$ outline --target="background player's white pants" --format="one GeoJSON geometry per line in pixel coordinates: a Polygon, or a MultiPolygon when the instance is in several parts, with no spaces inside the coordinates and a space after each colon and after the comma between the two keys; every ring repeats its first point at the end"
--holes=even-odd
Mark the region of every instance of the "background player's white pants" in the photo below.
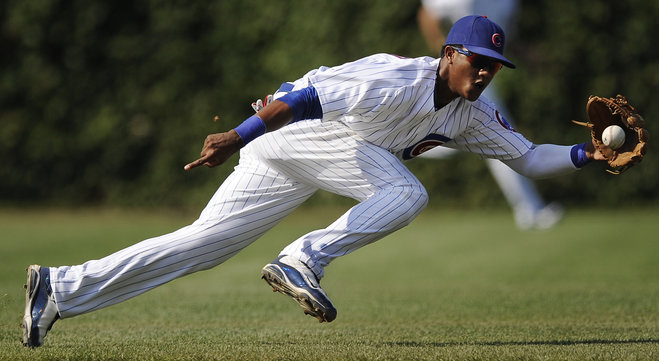
{"type": "MultiPolygon", "coordinates": [[[[546,204],[538,192],[533,181],[517,173],[502,162],[496,159],[486,159],[485,162],[507,201],[518,218],[525,214],[530,217],[541,210],[546,204]]],[[[452,156],[459,152],[457,150],[440,146],[431,149],[420,155],[421,158],[434,159],[444,159],[452,156]]]]}
{"type": "Polygon", "coordinates": [[[502,192],[509,204],[513,209],[518,225],[522,228],[525,221],[518,219],[525,216],[531,217],[544,208],[547,205],[538,192],[534,183],[530,179],[519,174],[500,161],[495,159],[487,159],[486,164],[502,192]]]}
{"type": "Polygon", "coordinates": [[[51,268],[51,282],[61,317],[65,318],[96,310],[131,298],[184,275],[219,265],[255,240],[276,224],[320,188],[361,201],[327,228],[304,235],[284,249],[281,254],[293,256],[308,264],[319,278],[323,276],[324,268],[333,259],[351,252],[406,225],[420,213],[427,203],[427,193],[419,182],[400,161],[387,151],[363,141],[347,128],[335,122],[322,123],[316,120],[296,123],[260,137],[242,150],[239,165],[220,187],[194,223],[172,233],[143,241],[99,260],[92,260],[80,265],[51,268]]]}

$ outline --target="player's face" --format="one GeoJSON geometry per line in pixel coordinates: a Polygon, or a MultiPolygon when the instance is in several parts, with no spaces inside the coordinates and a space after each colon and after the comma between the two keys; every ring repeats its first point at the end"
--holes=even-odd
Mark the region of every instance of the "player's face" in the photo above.
{"type": "Polygon", "coordinates": [[[501,69],[502,64],[490,58],[461,49],[451,47],[451,54],[453,67],[450,73],[449,85],[453,91],[463,98],[474,101],[478,98],[497,72],[501,69]]]}

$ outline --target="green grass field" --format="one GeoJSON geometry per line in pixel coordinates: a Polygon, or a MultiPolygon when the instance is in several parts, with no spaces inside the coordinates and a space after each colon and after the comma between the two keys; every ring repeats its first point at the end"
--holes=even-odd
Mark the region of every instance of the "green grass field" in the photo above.
{"type": "Polygon", "coordinates": [[[571,210],[557,227],[548,231],[517,231],[508,212],[427,210],[408,227],[331,264],[322,283],[338,309],[338,318],[328,325],[304,315],[292,299],[273,293],[259,277],[261,267],[276,256],[280,249],[299,235],[325,225],[342,210],[300,209],[260,240],[221,266],[175,281],[129,301],[96,312],[57,322],[41,349],[24,349],[20,342],[26,265],[33,263],[48,265],[75,264],[101,257],[140,240],[172,231],[194,220],[195,214],[103,210],[57,211],[0,210],[0,360],[496,360],[659,360],[659,209],[622,211],[571,210]]]}

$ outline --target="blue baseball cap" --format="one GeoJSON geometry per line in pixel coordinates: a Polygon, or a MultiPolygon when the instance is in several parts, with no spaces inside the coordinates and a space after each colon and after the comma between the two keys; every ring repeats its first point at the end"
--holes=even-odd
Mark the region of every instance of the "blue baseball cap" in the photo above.
{"type": "Polygon", "coordinates": [[[497,59],[504,65],[510,68],[515,68],[515,65],[503,56],[505,37],[503,29],[485,16],[470,15],[462,18],[455,22],[448,34],[446,41],[446,45],[456,45],[461,44],[468,50],[474,53],[497,59]]]}

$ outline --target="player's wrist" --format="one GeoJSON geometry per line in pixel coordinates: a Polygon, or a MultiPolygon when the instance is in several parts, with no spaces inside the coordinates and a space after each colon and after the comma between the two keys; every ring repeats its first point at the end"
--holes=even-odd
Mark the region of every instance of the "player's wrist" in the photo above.
{"type": "MultiPolygon", "coordinates": [[[[580,143],[582,144],[577,144],[572,147],[570,153],[571,159],[573,163],[576,168],[581,168],[591,162],[593,158],[593,153],[588,151],[588,147],[589,143],[580,143]]],[[[591,148],[593,143],[590,143],[591,148]]]]}
{"type": "Polygon", "coordinates": [[[234,129],[234,130],[242,140],[244,146],[258,137],[266,133],[266,126],[263,120],[257,115],[253,115],[244,121],[234,129]]]}
{"type": "Polygon", "coordinates": [[[596,149],[592,141],[584,143],[585,145],[584,152],[585,150],[586,155],[589,160],[595,160],[595,153],[596,149]]]}

